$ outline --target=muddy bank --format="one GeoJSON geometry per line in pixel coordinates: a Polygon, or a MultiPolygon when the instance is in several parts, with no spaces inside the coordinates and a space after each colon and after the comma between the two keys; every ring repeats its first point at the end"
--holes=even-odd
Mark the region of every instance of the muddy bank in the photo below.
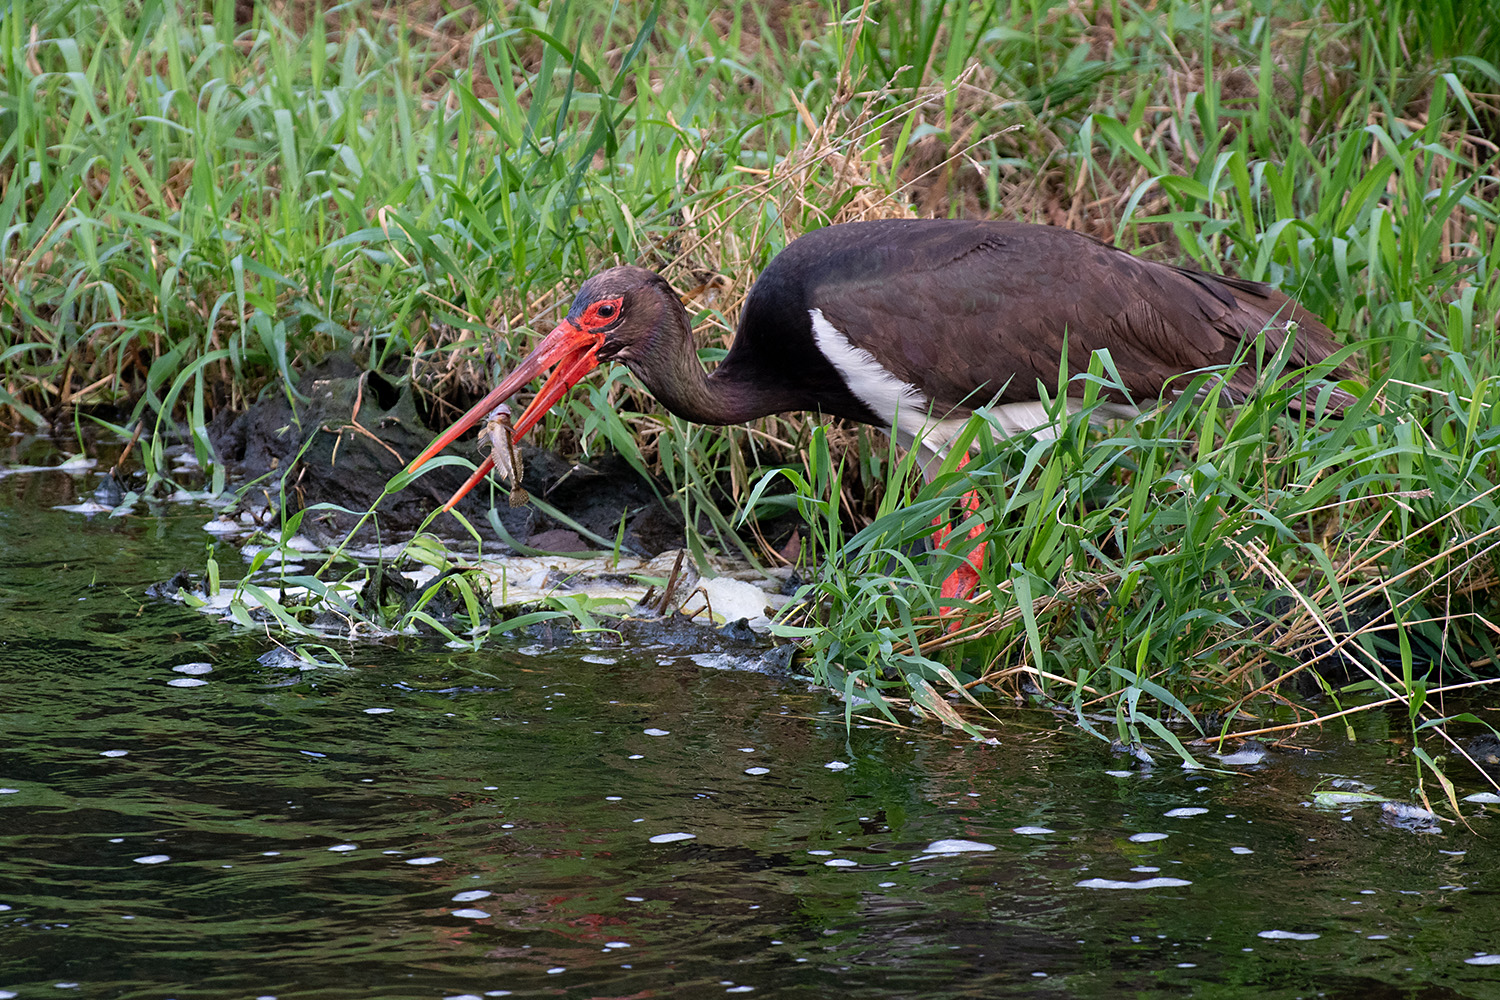
{"type": "MultiPolygon", "coordinates": [[[[410,533],[460,487],[470,472],[465,466],[444,466],[427,471],[404,490],[381,499],[386,484],[441,431],[411,388],[378,372],[364,371],[346,357],[335,356],[306,371],[297,383],[295,405],[286,393],[269,390],[244,413],[220,413],[209,428],[215,449],[244,482],[257,481],[252,494],[275,509],[284,484],[288,512],[326,503],[342,509],[310,512],[301,529],[318,541],[345,537],[364,512],[379,500],[376,521],[361,529],[362,537],[410,533]]],[[[580,463],[524,443],[524,488],[593,534],[613,541],[624,516],[623,550],[645,558],[684,545],[681,515],[663,504],[658,490],[623,461],[610,455],[580,463]]],[[[455,509],[488,535],[492,510],[511,539],[528,548],[559,552],[599,549],[600,544],[530,504],[511,508],[502,489],[480,486],[455,509]]],[[[485,457],[473,432],[448,450],[477,464],[485,457]]],[[[438,517],[428,530],[460,538],[464,529],[453,517],[438,517]]]]}
{"type": "MultiPolygon", "coordinates": [[[[310,510],[300,523],[299,535],[273,554],[260,592],[279,608],[335,635],[348,631],[347,616],[297,587],[281,587],[277,573],[303,571],[302,556],[335,549],[369,568],[365,581],[340,583],[340,594],[376,632],[406,620],[416,607],[448,625],[465,610],[459,591],[440,585],[445,577],[463,573],[486,605],[486,627],[531,610],[552,607],[552,598],[577,601],[582,614],[602,616],[616,642],[631,646],[686,648],[760,669],[785,668],[792,647],[774,651],[763,630],[801,582],[789,567],[769,573],[733,557],[711,557],[703,567],[687,556],[681,516],[661,501],[662,490],[613,455],[578,463],[532,445],[523,445],[524,488],[561,516],[553,517],[533,503],[511,507],[505,486],[481,485],[456,508],[485,538],[484,555],[443,573],[404,557],[398,541],[408,536],[469,477],[466,465],[432,467],[399,493],[383,495],[386,486],[471,400],[454,398],[437,419],[409,385],[336,356],[305,372],[296,385],[296,398],[270,391],[246,411],[217,418],[210,429],[214,446],[240,483],[253,483],[245,498],[251,512],[275,512],[284,492],[288,513],[328,503],[337,509],[310,510]],[[349,537],[365,511],[374,506],[378,515],[349,537]]],[[[245,594],[209,593],[189,573],[162,585],[161,594],[233,617],[236,601],[252,619],[268,619],[272,610],[245,594]]],[[[265,521],[254,513],[230,511],[205,527],[229,540],[242,539],[265,521]]],[[[571,620],[540,623],[529,630],[545,645],[578,644],[571,620]]],[[[442,514],[426,529],[454,539],[467,551],[470,537],[456,518],[442,514]]],[[[449,450],[477,464],[486,454],[472,432],[449,450]]],[[[264,548],[264,536],[240,546],[247,560],[264,548]]]]}

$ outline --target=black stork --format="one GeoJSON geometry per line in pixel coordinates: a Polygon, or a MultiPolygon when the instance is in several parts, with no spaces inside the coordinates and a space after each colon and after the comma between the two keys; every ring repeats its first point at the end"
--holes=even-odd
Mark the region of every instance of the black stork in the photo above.
{"type": "MultiPolygon", "coordinates": [[[[584,281],[567,315],[508,376],[409,465],[413,472],[541,373],[555,369],[511,428],[515,439],[524,434],[582,378],[603,362],[622,361],[670,412],[699,424],[733,424],[787,411],[817,411],[890,430],[905,447],[917,446],[923,470],[931,474],[975,408],[987,404],[1007,434],[1035,430],[1047,422],[1037,386],[1055,386],[1065,346],[1071,375],[1086,371],[1093,351],[1108,348],[1127,395],[1117,395],[1104,405],[1104,416],[1134,416],[1132,401],[1153,400],[1185,383],[1182,374],[1239,360],[1262,332],[1269,350],[1278,349],[1294,326],[1291,364],[1298,368],[1326,361],[1339,347],[1328,328],[1300,305],[1265,284],[1148,261],[1075,231],[1015,222],[956,220],[883,220],[828,226],[795,240],[767,266],[746,296],[732,348],[714,371],[706,374],[697,358],[690,319],[670,285],[653,271],[629,266],[609,268],[584,281]]],[[[944,584],[943,598],[968,597],[977,583],[982,546],[944,584]]],[[[1230,398],[1243,399],[1255,389],[1256,371],[1239,368],[1226,386],[1230,398]]],[[[491,470],[492,456],[447,503],[449,509],[491,470]]],[[[1327,406],[1336,413],[1352,399],[1334,388],[1327,406]]],[[[942,546],[949,530],[941,525],[933,537],[942,546]]],[[[964,505],[975,511],[979,500],[972,493],[964,505]]],[[[1336,367],[1335,379],[1352,374],[1336,367]]]]}

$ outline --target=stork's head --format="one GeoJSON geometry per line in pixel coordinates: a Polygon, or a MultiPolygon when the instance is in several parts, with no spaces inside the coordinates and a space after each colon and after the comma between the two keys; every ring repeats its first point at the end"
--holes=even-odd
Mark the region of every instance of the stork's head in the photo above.
{"type": "MultiPolygon", "coordinates": [[[[534,426],[572,387],[604,361],[615,359],[629,362],[639,357],[642,344],[650,339],[665,314],[665,303],[677,301],[669,284],[656,273],[637,267],[619,266],[598,273],[583,283],[566,317],[496,387],[439,436],[405,470],[413,473],[535,378],[552,368],[552,373],[512,427],[512,439],[519,439],[534,426]]],[[[484,475],[487,465],[450,499],[444,509],[453,507],[484,475]]]]}

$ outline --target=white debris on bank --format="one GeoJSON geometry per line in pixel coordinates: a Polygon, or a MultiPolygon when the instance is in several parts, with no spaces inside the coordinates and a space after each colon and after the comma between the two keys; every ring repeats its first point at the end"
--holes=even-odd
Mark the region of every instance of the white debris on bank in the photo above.
{"type": "MultiPolygon", "coordinates": [[[[589,612],[618,615],[678,611],[704,624],[723,624],[745,619],[753,630],[765,631],[772,615],[791,600],[782,592],[791,569],[759,571],[742,562],[713,558],[710,569],[714,576],[699,576],[689,553],[672,550],[649,559],[631,556],[518,555],[477,557],[451,553],[448,558],[461,565],[478,569],[489,582],[489,598],[497,609],[543,604],[550,599],[584,598],[589,612]],[[648,595],[651,599],[646,609],[637,608],[648,595]],[[667,587],[676,569],[676,583],[667,587]]],[[[241,557],[249,563],[269,547],[262,561],[271,574],[255,587],[273,602],[301,603],[309,597],[308,588],[276,578],[284,574],[305,572],[303,564],[291,562],[301,554],[314,562],[318,546],[299,534],[275,547],[251,542],[240,547],[241,557]]],[[[216,594],[194,593],[195,602],[203,612],[228,616],[234,601],[249,609],[265,604],[254,591],[225,586],[216,594]]],[[[404,545],[353,546],[344,554],[364,564],[400,560],[406,553],[404,545]]],[[[433,565],[410,564],[400,575],[417,587],[427,586],[441,574],[433,565]]],[[[356,601],[365,581],[357,579],[324,584],[346,602],[356,601]]]]}
{"type": "Polygon", "coordinates": [[[742,563],[714,559],[709,569],[713,576],[699,576],[689,554],[683,553],[675,584],[667,595],[667,585],[678,562],[679,550],[670,550],[650,559],[627,556],[580,557],[568,555],[485,557],[477,566],[491,580],[491,601],[498,607],[537,603],[551,597],[583,596],[590,600],[590,610],[619,613],[632,610],[651,592],[653,609],[676,610],[721,624],[745,618],[753,629],[762,629],[769,624],[769,616],[790,600],[781,593],[790,570],[758,571],[742,563]]]}
{"type": "Polygon", "coordinates": [[[747,619],[752,627],[768,622],[768,610],[775,611],[789,599],[779,593],[781,580],[775,581],[778,592],[770,594],[765,587],[750,581],[720,576],[712,579],[703,579],[680,608],[683,613],[692,614],[701,609],[709,610],[717,622],[735,621],[742,618],[747,619]]]}

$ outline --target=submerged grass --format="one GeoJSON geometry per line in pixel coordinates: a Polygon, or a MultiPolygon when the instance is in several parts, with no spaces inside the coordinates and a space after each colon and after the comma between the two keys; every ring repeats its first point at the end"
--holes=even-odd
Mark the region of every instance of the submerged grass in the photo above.
{"type": "MultiPolygon", "coordinates": [[[[953,692],[1045,695],[1097,731],[1129,742],[1187,718],[1206,735],[1260,727],[1267,677],[1314,671],[1407,700],[1415,727],[1444,714],[1424,667],[1493,670],[1497,445],[1497,143],[1500,46],[1489,1],[1157,3],[944,2],[609,5],[573,3],[422,7],[199,4],[16,1],[0,19],[0,407],[18,425],[72,424],[76,412],[139,436],[148,457],[179,436],[222,478],[208,429],[214,414],[274,392],[296,401],[293,373],[335,350],[448,397],[515,360],[594,267],[623,260],[663,269],[696,311],[705,362],[720,357],[753,276],[791,237],[833,221],[910,214],[1017,218],[1083,229],[1146,254],[1277,283],[1339,331],[1369,386],[1339,422],[1285,416],[1297,389],[1282,375],[1241,408],[1192,395],[1101,434],[1061,412],[1055,440],[981,441],[978,459],[921,490],[880,435],[788,415],[745,428],[699,428],[667,416],[621,370],[580,393],[542,428],[544,442],[568,452],[610,449],[663,483],[699,560],[715,549],[777,560],[754,530],[756,518],[800,504],[812,536],[801,558],[819,571],[800,613],[781,627],[804,642],[819,676],[876,701],[903,697],[952,722],[953,692]],[[958,633],[931,623],[944,560],[907,555],[935,515],[974,485],[984,494],[985,599],[958,633]]],[[[475,629],[486,614],[448,583],[475,629]]],[[[1093,387],[1112,380],[1102,358],[1093,387]]]]}

